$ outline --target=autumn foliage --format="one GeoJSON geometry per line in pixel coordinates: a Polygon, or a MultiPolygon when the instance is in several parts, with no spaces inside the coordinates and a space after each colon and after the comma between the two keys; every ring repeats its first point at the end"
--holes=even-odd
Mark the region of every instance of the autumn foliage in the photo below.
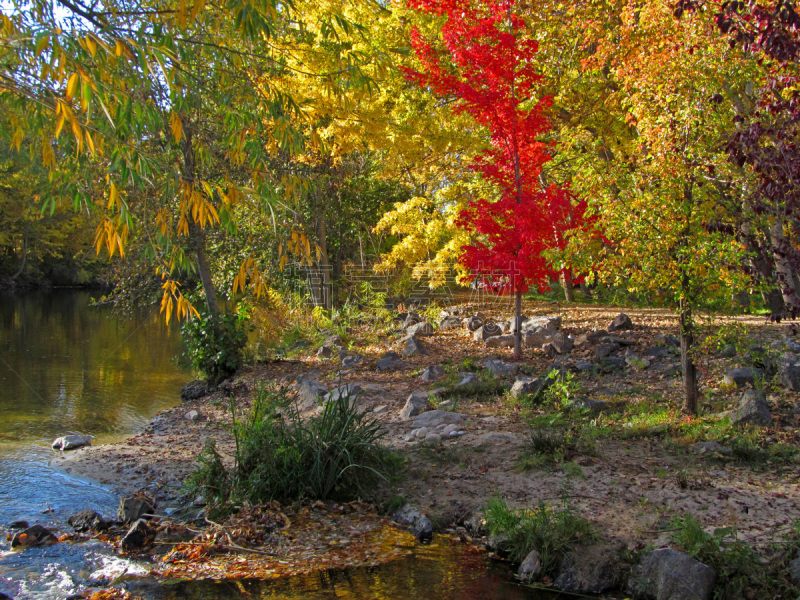
{"type": "Polygon", "coordinates": [[[464,247],[461,261],[475,276],[489,274],[494,277],[507,277],[512,291],[524,294],[533,282],[543,289],[556,274],[543,255],[545,251],[564,247],[566,231],[583,225],[585,204],[577,202],[566,187],[542,184],[542,167],[551,157],[548,144],[538,138],[551,127],[545,113],[551,103],[549,97],[537,97],[537,89],[542,78],[536,68],[537,42],[523,35],[526,23],[515,11],[514,0],[475,3],[462,0],[410,0],[410,5],[419,11],[447,18],[442,27],[443,52],[439,52],[414,29],[412,33],[412,45],[424,68],[423,72],[406,69],[406,76],[420,86],[429,88],[439,95],[456,99],[453,109],[456,114],[467,113],[488,130],[490,145],[478,155],[471,167],[499,189],[499,200],[481,199],[471,203],[461,213],[457,224],[476,233],[476,241],[464,247]]]}

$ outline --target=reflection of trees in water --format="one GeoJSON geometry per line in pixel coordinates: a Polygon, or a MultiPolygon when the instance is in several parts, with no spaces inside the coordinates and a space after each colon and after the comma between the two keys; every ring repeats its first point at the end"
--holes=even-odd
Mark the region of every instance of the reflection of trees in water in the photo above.
{"type": "Polygon", "coordinates": [[[169,329],[152,313],[131,320],[116,317],[108,307],[90,307],[91,293],[55,290],[50,293],[40,293],[21,296],[0,295],[0,383],[4,391],[4,399],[0,406],[0,430],[16,428],[20,438],[32,435],[50,435],[72,429],[94,434],[129,432],[131,427],[139,427],[158,411],[177,402],[180,387],[189,377],[176,366],[174,360],[181,347],[177,328],[169,329]]]}

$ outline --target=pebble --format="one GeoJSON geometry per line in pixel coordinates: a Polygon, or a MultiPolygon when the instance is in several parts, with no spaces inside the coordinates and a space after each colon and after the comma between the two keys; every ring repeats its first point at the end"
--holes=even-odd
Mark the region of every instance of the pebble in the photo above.
{"type": "Polygon", "coordinates": [[[422,427],[411,433],[418,439],[423,439],[428,435],[429,431],[427,427],[422,427]]]}
{"type": "Polygon", "coordinates": [[[458,427],[457,426],[453,424],[449,424],[442,427],[441,434],[443,437],[450,436],[453,434],[451,433],[458,431],[458,427]]]}

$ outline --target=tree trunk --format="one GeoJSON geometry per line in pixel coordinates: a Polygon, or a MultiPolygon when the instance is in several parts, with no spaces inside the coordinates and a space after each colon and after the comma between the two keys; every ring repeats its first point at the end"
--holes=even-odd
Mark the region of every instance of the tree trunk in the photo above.
{"type": "Polygon", "coordinates": [[[769,226],[769,234],[772,247],[776,274],[786,311],[792,317],[800,314],[800,292],[798,294],[796,269],[791,258],[791,248],[783,233],[783,223],[777,219],[769,226]]]}
{"type": "Polygon", "coordinates": [[[515,325],[513,333],[514,337],[514,356],[515,360],[519,360],[522,356],[521,313],[522,313],[521,309],[522,293],[517,291],[515,299],[515,325]]]}
{"type": "Polygon", "coordinates": [[[696,415],[698,411],[698,397],[697,370],[691,355],[692,347],[694,343],[694,325],[691,311],[691,307],[687,301],[682,300],[680,307],[681,358],[684,388],[684,396],[682,409],[685,413],[696,415]]]}
{"type": "Polygon", "coordinates": [[[575,302],[574,285],[573,287],[571,269],[564,269],[561,271],[560,278],[561,284],[564,291],[565,297],[566,302],[570,303],[575,302]]]}
{"type": "Polygon", "coordinates": [[[205,234],[197,223],[191,222],[189,229],[190,242],[195,258],[199,275],[203,289],[209,314],[212,318],[216,318],[220,313],[220,308],[215,288],[213,283],[211,271],[205,249],[205,234]]]}

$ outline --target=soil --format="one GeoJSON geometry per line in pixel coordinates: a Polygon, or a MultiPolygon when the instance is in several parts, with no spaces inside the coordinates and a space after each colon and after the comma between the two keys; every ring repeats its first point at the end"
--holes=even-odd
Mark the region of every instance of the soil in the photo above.
{"type": "MultiPolygon", "coordinates": [[[[693,514],[709,529],[734,526],[740,537],[756,544],[777,540],[800,516],[800,465],[793,460],[752,464],[730,457],[692,452],[688,441],[673,438],[658,427],[641,435],[602,437],[592,452],[571,457],[567,464],[550,463],[528,470],[519,468],[531,430],[531,412],[496,396],[460,400],[455,410],[468,416],[461,436],[443,440],[441,446],[431,447],[410,438],[411,424],[399,415],[410,392],[435,388],[438,384],[421,382],[419,375],[426,366],[494,357],[513,363],[512,349],[488,349],[472,339],[471,332],[458,328],[422,338],[430,353],[407,359],[409,367],[393,372],[378,372],[374,363],[381,354],[400,345],[397,337],[369,345],[359,344],[357,332],[351,334],[355,351],[366,358],[358,367],[341,372],[339,359],[319,359],[312,348],[293,360],[281,360],[245,368],[217,392],[159,414],[145,432],[120,443],[65,452],[54,463],[63,470],[126,490],[146,489],[158,499],[160,508],[178,503],[182,484],[195,467],[197,455],[211,437],[223,454],[232,455],[233,441],[229,432],[231,395],[240,414],[247,410],[253,391],[261,380],[288,386],[297,376],[315,372],[318,380],[328,387],[354,382],[364,389],[358,403],[386,428],[386,443],[405,455],[407,468],[400,483],[380,489],[378,502],[401,496],[427,514],[439,531],[455,528],[496,494],[506,499],[510,505],[522,507],[568,502],[573,509],[595,524],[604,539],[632,550],[668,544],[672,517],[693,514]],[[200,416],[196,422],[185,418],[194,409],[200,416]]],[[[674,408],[677,420],[682,397],[681,377],[667,376],[658,367],[661,362],[678,362],[675,358],[656,361],[647,369],[630,368],[610,375],[578,375],[584,396],[606,400],[617,413],[645,402],[674,408]]],[[[742,392],[721,384],[725,370],[742,364],[740,358],[702,360],[701,417],[737,408],[742,392]]],[[[775,423],[758,431],[762,440],[797,446],[800,395],[780,387],[767,394],[775,423]]],[[[526,315],[563,315],[562,330],[574,336],[607,326],[620,310],[588,306],[526,305],[526,315]]],[[[625,309],[636,327],[617,334],[635,341],[634,350],[640,357],[658,333],[678,335],[677,320],[669,311],[625,309]]],[[[771,341],[793,337],[792,326],[771,324],[753,316],[716,320],[712,330],[725,322],[736,322],[747,328],[747,343],[768,348],[771,341]]],[[[537,374],[553,362],[540,350],[527,349],[518,364],[537,374]]],[[[591,359],[592,347],[572,351],[571,359],[591,359]]]]}

